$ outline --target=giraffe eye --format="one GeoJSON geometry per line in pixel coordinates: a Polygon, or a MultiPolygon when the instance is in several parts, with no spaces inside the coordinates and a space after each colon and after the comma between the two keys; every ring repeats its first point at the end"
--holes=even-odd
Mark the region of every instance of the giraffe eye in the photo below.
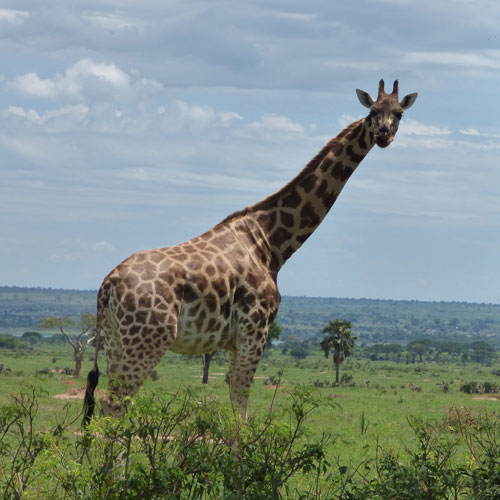
{"type": "Polygon", "coordinates": [[[395,116],[398,120],[402,120],[401,119],[403,115],[403,113],[401,112],[397,112],[393,114],[395,115],[395,116]]]}

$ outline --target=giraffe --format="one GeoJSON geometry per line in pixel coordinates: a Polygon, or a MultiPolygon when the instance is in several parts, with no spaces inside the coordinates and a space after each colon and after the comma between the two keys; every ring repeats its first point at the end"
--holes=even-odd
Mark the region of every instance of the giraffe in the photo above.
{"type": "Polygon", "coordinates": [[[168,349],[176,353],[196,355],[223,349],[229,352],[230,400],[245,419],[248,396],[255,372],[266,345],[268,330],[276,316],[281,298],[277,285],[278,273],[290,256],[301,247],[325,217],[355,169],[375,144],[384,149],[394,140],[403,112],[415,103],[418,93],[408,94],[399,102],[397,79],[390,94],[386,93],[381,79],[376,102],[366,91],[356,90],[359,101],[371,111],[366,117],[349,125],[325,145],[303,170],[280,190],[255,204],[232,214],[208,231],[184,243],[169,247],[135,253],[121,263],[106,276],[98,292],[96,348],[94,366],[89,374],[84,406],[84,424],[89,423],[95,406],[94,393],[99,374],[97,363],[100,334],[105,338],[110,395],[100,399],[103,415],[121,415],[125,410],[124,397],[134,395],[168,349]]]}

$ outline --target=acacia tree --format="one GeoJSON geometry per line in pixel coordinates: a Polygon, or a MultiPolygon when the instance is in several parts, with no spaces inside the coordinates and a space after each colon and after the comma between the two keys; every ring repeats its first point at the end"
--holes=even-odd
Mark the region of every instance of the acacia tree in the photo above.
{"type": "Polygon", "coordinates": [[[412,363],[416,362],[414,357],[419,356],[419,362],[423,362],[423,356],[429,352],[430,348],[430,342],[426,339],[421,340],[417,340],[407,343],[407,349],[408,353],[412,356],[412,363]]]}
{"type": "Polygon", "coordinates": [[[266,346],[266,349],[270,349],[272,346],[272,342],[279,339],[281,332],[282,334],[283,328],[281,325],[278,321],[274,321],[269,328],[268,334],[268,338],[266,346]]]}
{"type": "Polygon", "coordinates": [[[32,350],[35,344],[40,343],[43,339],[42,335],[41,334],[37,332],[27,331],[26,333],[25,331],[21,337],[21,340],[26,341],[30,346],[32,350]]]}
{"type": "Polygon", "coordinates": [[[336,374],[335,384],[339,385],[339,369],[340,365],[352,352],[355,346],[355,342],[358,338],[352,335],[352,325],[350,321],[344,320],[332,320],[323,328],[322,332],[324,336],[320,343],[321,350],[325,353],[326,358],[328,358],[330,351],[333,351],[333,362],[335,366],[336,374]]]}
{"type": "Polygon", "coordinates": [[[49,329],[58,328],[65,337],[72,347],[74,352],[73,356],[75,361],[75,378],[79,378],[81,370],[84,353],[92,341],[95,333],[96,321],[96,317],[94,314],[82,313],[78,322],[73,321],[71,318],[55,317],[49,317],[43,318],[42,322],[38,327],[45,329],[49,329]],[[81,332],[72,338],[65,330],[72,327],[77,327],[81,332]]]}

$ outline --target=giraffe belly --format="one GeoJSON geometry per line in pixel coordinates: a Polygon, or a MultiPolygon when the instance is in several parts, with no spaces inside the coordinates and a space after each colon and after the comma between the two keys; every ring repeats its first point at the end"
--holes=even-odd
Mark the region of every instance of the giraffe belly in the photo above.
{"type": "Polygon", "coordinates": [[[230,319],[226,319],[222,316],[203,317],[191,318],[181,313],[178,320],[176,340],[171,345],[168,350],[180,354],[198,355],[226,348],[230,345],[231,339],[230,319]]]}

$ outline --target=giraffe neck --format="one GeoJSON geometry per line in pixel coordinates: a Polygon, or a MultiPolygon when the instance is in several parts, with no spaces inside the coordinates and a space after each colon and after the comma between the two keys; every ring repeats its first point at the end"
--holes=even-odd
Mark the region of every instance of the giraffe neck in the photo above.
{"type": "Polygon", "coordinates": [[[374,145],[374,134],[369,121],[365,118],[349,125],[325,146],[300,173],[279,191],[258,203],[228,218],[231,219],[238,215],[250,216],[257,222],[261,229],[263,237],[267,239],[272,265],[277,272],[290,257],[309,237],[322,221],[334,203],[349,178],[359,164],[374,145]]]}

